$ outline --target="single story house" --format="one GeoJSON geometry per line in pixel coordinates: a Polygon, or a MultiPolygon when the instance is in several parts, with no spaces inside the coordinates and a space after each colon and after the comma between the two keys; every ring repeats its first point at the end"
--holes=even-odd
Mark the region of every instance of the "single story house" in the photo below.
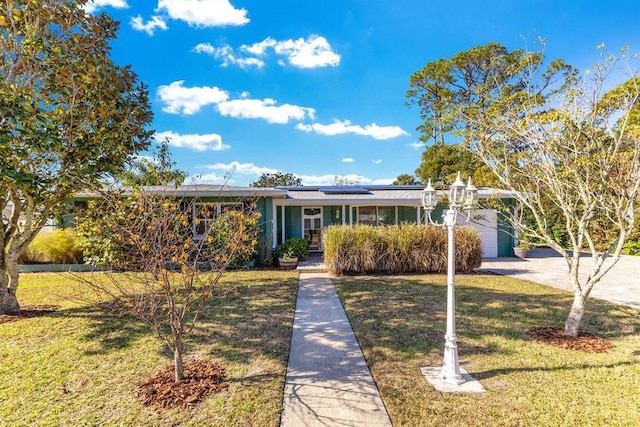
{"type": "MultiPolygon", "coordinates": [[[[254,202],[257,210],[261,212],[261,241],[272,250],[288,238],[305,238],[310,244],[311,252],[323,252],[322,229],[335,224],[366,224],[377,226],[396,224],[407,222],[427,223],[427,218],[421,204],[422,186],[412,185],[295,186],[269,188],[204,185],[185,185],[177,188],[163,187],[147,187],[147,190],[197,200],[193,205],[193,218],[200,219],[194,227],[194,236],[198,237],[205,232],[207,222],[226,210],[241,206],[249,201],[254,202]]],[[[513,256],[514,234],[510,224],[504,214],[492,209],[481,208],[472,212],[470,225],[478,230],[481,236],[484,257],[504,257],[513,256]]],[[[515,200],[511,194],[500,190],[479,188],[479,202],[490,197],[503,199],[507,205],[515,207],[515,200]]],[[[75,205],[81,205],[96,194],[84,193],[74,200],[75,205]]],[[[432,219],[439,221],[446,206],[440,205],[432,214],[432,219]]],[[[467,214],[460,214],[458,220],[461,225],[465,222],[467,214]]]]}
{"type": "MultiPolygon", "coordinates": [[[[424,187],[413,185],[359,185],[355,186],[314,186],[276,187],[286,192],[285,197],[272,198],[273,219],[273,247],[290,237],[301,237],[309,241],[312,251],[322,251],[322,230],[329,225],[340,224],[367,224],[375,226],[398,224],[402,222],[427,223],[428,219],[421,205],[421,197],[424,187]]],[[[472,212],[470,225],[478,230],[481,236],[484,257],[500,257],[513,256],[514,237],[511,226],[503,214],[491,209],[479,209],[472,212]]],[[[479,189],[479,199],[482,200],[492,196],[501,198],[515,207],[513,196],[508,193],[490,189],[479,189]]],[[[432,214],[432,220],[439,221],[446,207],[441,204],[432,214]]],[[[462,214],[457,218],[460,225],[465,222],[467,216],[462,214]]]]}

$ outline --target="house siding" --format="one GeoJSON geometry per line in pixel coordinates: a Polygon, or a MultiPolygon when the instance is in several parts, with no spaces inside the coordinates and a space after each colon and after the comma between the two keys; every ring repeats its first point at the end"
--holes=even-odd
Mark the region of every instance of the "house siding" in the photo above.
{"type": "MultiPolygon", "coordinates": [[[[513,234],[513,230],[507,214],[503,212],[498,212],[498,257],[510,257],[514,256],[513,248],[515,245],[515,238],[513,234]]],[[[516,201],[512,199],[504,202],[512,214],[516,207],[516,201]]]]}
{"type": "Polygon", "coordinates": [[[285,209],[285,238],[302,238],[302,208],[299,206],[287,206],[285,209]]]}
{"type": "MultiPolygon", "coordinates": [[[[325,206],[323,209],[323,226],[326,227],[330,225],[337,225],[342,224],[342,205],[337,206],[325,206]],[[336,211],[338,211],[338,216],[336,219],[336,211]]],[[[344,212],[348,215],[348,210],[344,212]]]]}

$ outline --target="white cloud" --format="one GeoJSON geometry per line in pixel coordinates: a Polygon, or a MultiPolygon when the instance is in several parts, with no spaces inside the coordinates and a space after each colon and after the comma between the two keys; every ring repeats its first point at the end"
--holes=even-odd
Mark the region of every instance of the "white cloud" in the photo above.
{"type": "Polygon", "coordinates": [[[198,43],[192,50],[193,52],[200,53],[205,53],[211,55],[215,55],[217,49],[209,43],[198,43]]]}
{"type": "Polygon", "coordinates": [[[392,178],[389,178],[387,179],[378,179],[373,181],[372,184],[373,185],[392,185],[394,180],[396,179],[392,178]]]}
{"type": "MultiPolygon", "coordinates": [[[[212,171],[211,173],[197,174],[192,174],[193,180],[198,183],[221,184],[226,184],[249,185],[248,182],[263,174],[282,172],[273,168],[257,166],[252,163],[242,163],[237,161],[233,161],[229,163],[218,163],[202,166],[198,166],[199,169],[206,169],[212,171]]],[[[346,182],[351,182],[363,185],[391,185],[395,178],[373,180],[364,176],[355,174],[345,175],[334,174],[316,175],[301,175],[293,173],[294,175],[302,180],[303,185],[313,186],[316,185],[334,185],[336,177],[346,182]]]]}
{"type": "Polygon", "coordinates": [[[335,66],[339,65],[341,58],[339,55],[332,51],[331,47],[326,38],[316,35],[311,35],[306,39],[300,38],[294,41],[290,39],[285,41],[279,42],[274,46],[274,50],[278,54],[286,56],[290,64],[296,67],[303,68],[312,68],[328,66],[335,66]]]}
{"type": "Polygon", "coordinates": [[[246,24],[250,21],[247,17],[247,13],[246,9],[237,9],[227,0],[159,0],[156,12],[166,12],[172,19],[181,20],[187,23],[191,26],[204,27],[231,26],[240,26],[246,24]]]}
{"type": "Polygon", "coordinates": [[[313,34],[304,39],[300,38],[296,40],[291,39],[279,41],[269,37],[260,42],[249,45],[242,45],[235,51],[233,47],[226,45],[215,47],[208,43],[202,43],[193,48],[196,52],[209,54],[222,61],[222,66],[235,65],[245,68],[252,66],[259,68],[264,66],[265,62],[262,58],[266,57],[272,52],[281,58],[277,62],[284,66],[285,61],[294,67],[303,68],[314,68],[339,65],[341,57],[333,51],[326,38],[313,34]]]}
{"type": "Polygon", "coordinates": [[[235,181],[232,174],[226,174],[222,176],[215,173],[210,173],[208,174],[197,174],[190,177],[191,181],[188,183],[197,184],[203,184],[226,185],[230,185],[235,183],[235,181]]]}
{"type": "Polygon", "coordinates": [[[257,166],[252,163],[241,163],[237,161],[233,161],[229,163],[217,163],[204,166],[205,169],[229,172],[246,175],[252,175],[259,176],[263,174],[270,173],[275,173],[280,172],[276,169],[265,167],[261,167],[257,166]]]}
{"type": "Polygon", "coordinates": [[[343,157],[342,162],[346,163],[350,163],[355,162],[355,159],[351,158],[344,158],[343,157]]]}
{"type": "Polygon", "coordinates": [[[267,50],[271,48],[271,49],[275,47],[279,42],[274,39],[270,37],[266,37],[263,41],[255,43],[251,45],[243,45],[239,48],[243,51],[258,56],[263,56],[267,54],[267,50]]]}
{"type": "Polygon", "coordinates": [[[268,99],[238,99],[221,102],[217,104],[218,109],[221,115],[239,118],[258,118],[263,119],[270,123],[286,124],[291,120],[304,120],[306,117],[313,118],[315,113],[315,109],[288,104],[277,106],[275,100],[267,98],[268,99]]]}
{"type": "Polygon", "coordinates": [[[84,8],[86,12],[90,14],[101,8],[107,7],[107,6],[119,9],[123,9],[129,7],[126,0],[90,0],[85,4],[84,8]]]}
{"type": "Polygon", "coordinates": [[[191,115],[196,113],[204,106],[213,104],[217,104],[228,99],[228,93],[216,87],[209,87],[205,86],[188,88],[183,86],[184,81],[176,81],[168,85],[163,85],[158,88],[158,94],[161,100],[164,104],[163,111],[174,114],[180,114],[191,115]]]}
{"type": "Polygon", "coordinates": [[[407,145],[415,150],[419,150],[425,148],[425,144],[424,144],[420,142],[416,141],[408,144],[407,145]]]}
{"type": "Polygon", "coordinates": [[[155,16],[150,20],[145,23],[140,15],[131,18],[130,23],[132,28],[138,31],[145,31],[148,35],[152,36],[156,29],[167,30],[167,26],[165,21],[161,17],[155,16]]]}
{"type": "Polygon", "coordinates": [[[215,47],[208,43],[200,43],[194,47],[193,51],[197,53],[204,53],[213,56],[217,59],[221,60],[224,67],[231,65],[236,65],[244,69],[251,67],[261,68],[264,67],[265,63],[262,59],[254,57],[239,57],[235,55],[232,47],[226,45],[219,47],[215,47]]]}
{"type": "Polygon", "coordinates": [[[169,146],[188,148],[199,152],[208,151],[222,151],[230,148],[230,146],[222,144],[222,137],[217,134],[187,134],[183,135],[170,131],[163,132],[156,132],[153,138],[160,142],[168,139],[169,146]]]}
{"type": "Polygon", "coordinates": [[[365,136],[373,137],[374,139],[381,140],[391,139],[403,135],[408,135],[408,133],[398,126],[378,126],[375,122],[364,127],[356,125],[352,125],[348,120],[343,121],[335,120],[334,123],[327,125],[317,123],[311,124],[298,124],[296,128],[303,131],[310,132],[315,132],[318,134],[332,136],[350,133],[365,136]]]}
{"type": "Polygon", "coordinates": [[[371,183],[371,179],[358,175],[353,174],[347,175],[325,174],[327,175],[314,176],[316,175],[298,175],[302,180],[303,185],[334,185],[336,177],[346,182],[355,182],[359,184],[367,184],[371,183]]]}
{"type": "Polygon", "coordinates": [[[381,159],[376,159],[372,160],[373,163],[377,165],[381,163],[382,163],[383,160],[381,159]]]}
{"type": "Polygon", "coordinates": [[[158,95],[163,103],[163,111],[174,114],[180,114],[191,115],[197,113],[203,107],[207,105],[216,105],[219,112],[222,116],[241,118],[263,119],[270,123],[286,124],[291,120],[303,120],[307,118],[313,119],[316,111],[312,108],[304,107],[288,104],[278,105],[274,99],[249,99],[246,92],[238,99],[229,100],[229,96],[227,92],[216,87],[184,87],[184,81],[177,81],[167,85],[158,87],[158,95]]]}

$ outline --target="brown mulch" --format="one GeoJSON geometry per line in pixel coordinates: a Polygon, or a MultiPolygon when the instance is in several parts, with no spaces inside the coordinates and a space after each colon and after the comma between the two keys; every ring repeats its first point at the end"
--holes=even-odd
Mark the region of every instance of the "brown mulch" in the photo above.
{"type": "Polygon", "coordinates": [[[8,315],[6,314],[0,315],[0,324],[17,321],[19,320],[41,316],[45,314],[57,311],[59,308],[59,306],[53,305],[26,305],[21,307],[21,312],[16,315],[8,315]]]}
{"type": "Polygon", "coordinates": [[[164,408],[185,407],[192,407],[212,393],[216,393],[228,388],[229,384],[225,382],[225,369],[220,364],[204,360],[190,360],[184,362],[184,379],[178,383],[175,382],[174,365],[168,365],[157,372],[145,382],[139,386],[139,397],[146,406],[156,406],[164,408]]]}
{"type": "Polygon", "coordinates": [[[586,352],[605,353],[609,351],[612,347],[612,343],[605,339],[597,337],[589,333],[579,332],[578,337],[573,337],[567,336],[562,328],[546,327],[532,327],[526,334],[541,342],[551,345],[567,349],[586,352]]]}

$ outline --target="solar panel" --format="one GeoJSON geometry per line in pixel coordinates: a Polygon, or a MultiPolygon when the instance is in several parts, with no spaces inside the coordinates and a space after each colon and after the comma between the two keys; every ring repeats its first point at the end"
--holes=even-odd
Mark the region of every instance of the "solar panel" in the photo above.
{"type": "Polygon", "coordinates": [[[365,188],[353,186],[337,186],[333,187],[324,187],[319,189],[326,194],[370,194],[369,190],[365,188]]]}
{"type": "Polygon", "coordinates": [[[316,186],[278,186],[275,188],[290,191],[318,191],[320,188],[316,186]]]}

